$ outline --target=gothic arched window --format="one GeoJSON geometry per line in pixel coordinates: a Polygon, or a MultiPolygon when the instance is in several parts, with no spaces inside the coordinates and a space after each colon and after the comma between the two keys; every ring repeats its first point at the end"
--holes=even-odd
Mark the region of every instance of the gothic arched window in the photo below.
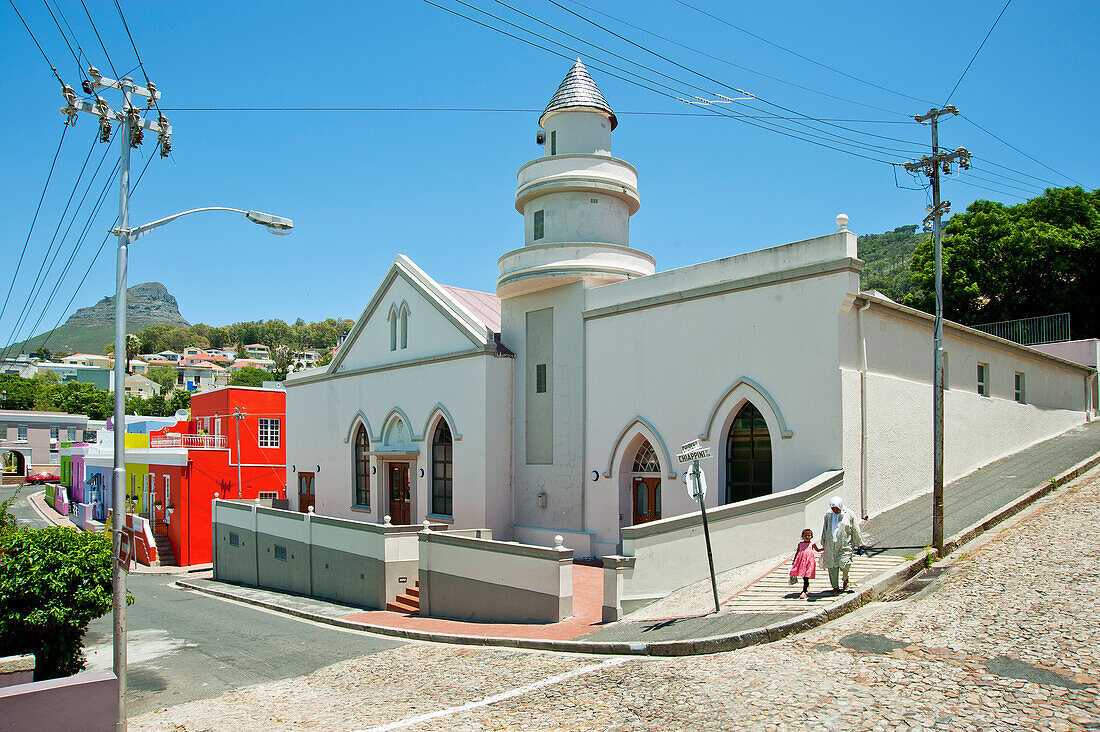
{"type": "Polygon", "coordinates": [[[453,493],[453,444],[452,435],[446,420],[440,419],[435,430],[432,442],[432,514],[444,516],[453,516],[453,507],[452,503],[453,493]]]}
{"type": "Polygon", "coordinates": [[[355,489],[354,502],[356,506],[370,507],[370,472],[369,441],[365,427],[360,424],[355,437],[353,458],[355,470],[355,489]]]}
{"type": "Polygon", "coordinates": [[[752,403],[747,402],[736,415],[727,436],[726,447],[726,503],[741,501],[772,493],[772,465],[770,436],[763,416],[752,403]]]}

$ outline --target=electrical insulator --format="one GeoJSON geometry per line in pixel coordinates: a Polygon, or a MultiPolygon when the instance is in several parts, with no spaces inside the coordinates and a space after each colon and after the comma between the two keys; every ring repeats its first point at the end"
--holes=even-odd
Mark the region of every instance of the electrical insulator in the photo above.
{"type": "Polygon", "coordinates": [[[170,155],[172,146],[171,143],[170,136],[166,135],[162,135],[160,138],[160,157],[166,158],[170,155]]]}
{"type": "Polygon", "coordinates": [[[109,142],[111,137],[112,127],[110,120],[105,117],[100,117],[100,121],[99,125],[100,131],[100,142],[109,142]]]}

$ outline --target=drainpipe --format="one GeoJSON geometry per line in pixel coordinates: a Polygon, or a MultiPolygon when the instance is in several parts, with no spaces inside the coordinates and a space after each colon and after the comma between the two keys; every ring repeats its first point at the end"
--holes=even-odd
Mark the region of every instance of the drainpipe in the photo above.
{"type": "Polygon", "coordinates": [[[862,313],[870,307],[871,303],[870,299],[864,298],[864,302],[857,311],[857,319],[860,342],[860,405],[861,409],[860,452],[860,487],[861,515],[865,520],[868,516],[867,463],[867,430],[866,426],[867,416],[866,400],[867,396],[867,374],[868,364],[866,340],[864,332],[862,313]]]}

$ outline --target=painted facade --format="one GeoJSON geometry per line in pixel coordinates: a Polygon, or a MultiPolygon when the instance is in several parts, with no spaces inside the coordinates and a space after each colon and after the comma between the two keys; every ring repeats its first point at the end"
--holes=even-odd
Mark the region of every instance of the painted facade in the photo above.
{"type": "Polygon", "coordinates": [[[178,564],[182,566],[211,562],[211,503],[215,496],[248,499],[286,499],[285,391],[237,387],[226,387],[194,395],[190,418],[151,432],[149,438],[147,474],[149,503],[142,505],[141,512],[152,524],[156,533],[167,536],[178,564]],[[237,420],[237,409],[245,416],[237,420]]]}
{"type": "MultiPolygon", "coordinates": [[[[524,223],[524,244],[500,256],[495,295],[444,286],[399,254],[329,366],[293,374],[286,380],[290,506],[327,515],[393,523],[446,522],[458,528],[489,527],[495,536],[548,547],[557,533],[580,557],[618,554],[627,527],[698,510],[684,489],[675,456],[679,445],[698,438],[715,456],[702,462],[712,504],[734,503],[795,489],[825,472],[843,470],[838,492],[865,517],[931,490],[930,318],[858,287],[862,264],[845,214],[825,235],[658,273],[652,257],[629,246],[629,219],[640,207],[637,170],[611,155],[611,134],[618,120],[579,61],[540,117],[544,155],[519,168],[515,206],[524,223]]],[[[945,336],[948,364],[946,475],[948,480],[1091,419],[1095,369],[950,323],[945,336]]]]}

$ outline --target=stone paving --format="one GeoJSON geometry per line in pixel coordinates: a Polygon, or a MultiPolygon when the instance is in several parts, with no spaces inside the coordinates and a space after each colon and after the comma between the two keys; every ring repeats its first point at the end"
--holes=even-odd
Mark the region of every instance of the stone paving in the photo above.
{"type": "Polygon", "coordinates": [[[303,677],[238,690],[216,698],[142,715],[131,720],[132,729],[185,730],[317,729],[502,730],[670,730],[674,729],[829,730],[1100,730],[1100,531],[1100,471],[1091,471],[1076,487],[1060,490],[948,560],[943,576],[926,588],[897,602],[878,602],[810,632],[768,645],[705,657],[604,659],[511,650],[456,647],[415,643],[330,666],[303,677]]]}

